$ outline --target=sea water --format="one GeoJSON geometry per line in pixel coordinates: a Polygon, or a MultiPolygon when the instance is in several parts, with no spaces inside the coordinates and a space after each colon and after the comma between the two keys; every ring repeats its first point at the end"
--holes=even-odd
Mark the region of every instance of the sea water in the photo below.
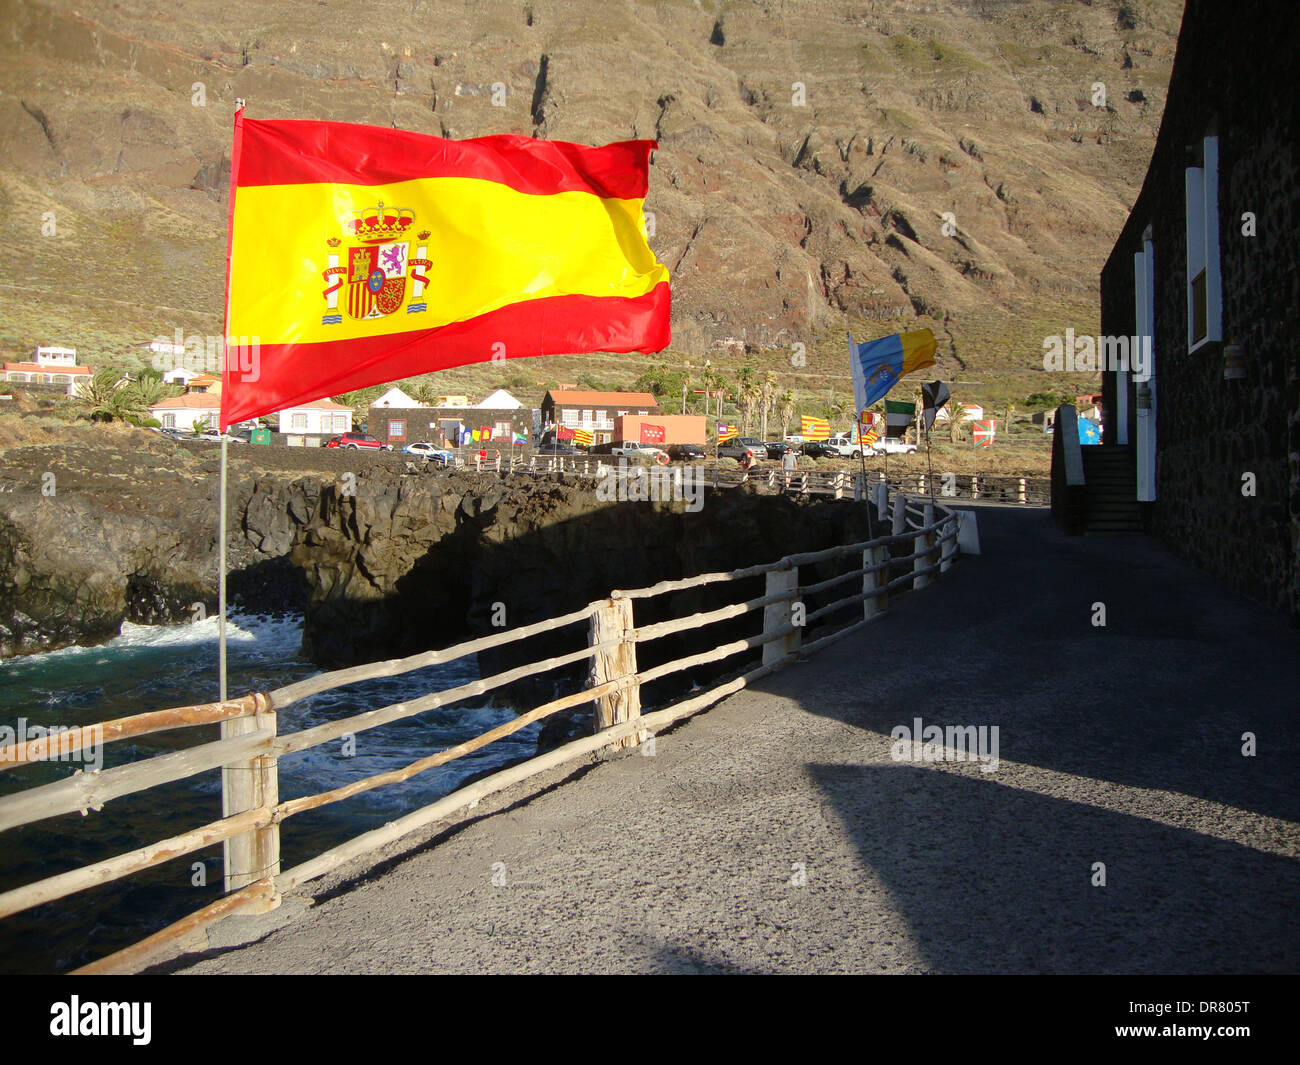
{"type": "MultiPolygon", "coordinates": [[[[0,725],[74,726],[217,699],[217,621],[210,618],[192,624],[164,627],[124,624],[120,636],[98,647],[76,647],[0,661],[0,725]]],[[[221,846],[217,845],[148,871],[0,920],[0,973],[65,971],[125,946],[220,897],[222,889],[221,846]]],[[[203,825],[221,817],[220,772],[212,769],[189,779],[108,802],[102,811],[64,815],[0,833],[0,892],[203,825]]],[[[279,759],[280,799],[311,794],[392,769],[462,742],[514,717],[507,708],[488,707],[483,700],[440,708],[397,722],[279,759]]],[[[534,754],[539,725],[534,724],[477,752],[393,786],[372,791],[286,821],[281,827],[282,868],[287,868],[331,846],[446,795],[465,780],[534,754]]],[[[302,618],[233,614],[227,625],[229,695],[271,690],[320,671],[301,656],[302,618]]],[[[278,714],[278,731],[291,732],[477,679],[477,666],[473,658],[359,684],[298,702],[278,714]]],[[[214,740],[220,735],[216,726],[180,729],[108,744],[103,748],[105,768],[214,740]]],[[[80,766],[62,761],[0,771],[0,795],[66,777],[80,766]]]]}

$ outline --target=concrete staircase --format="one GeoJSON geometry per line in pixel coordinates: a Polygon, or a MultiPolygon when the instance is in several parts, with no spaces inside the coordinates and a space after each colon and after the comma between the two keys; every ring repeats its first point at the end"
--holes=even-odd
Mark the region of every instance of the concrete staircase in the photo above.
{"type": "Polygon", "coordinates": [[[1084,533],[1095,533],[1141,530],[1140,510],[1136,498],[1136,476],[1134,456],[1130,446],[1113,446],[1095,445],[1080,448],[1084,469],[1084,533]]]}

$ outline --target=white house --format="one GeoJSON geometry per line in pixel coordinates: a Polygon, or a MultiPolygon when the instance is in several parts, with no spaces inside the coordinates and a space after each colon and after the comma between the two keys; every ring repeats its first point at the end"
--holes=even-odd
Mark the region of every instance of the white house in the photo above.
{"type": "Polygon", "coordinates": [[[425,406],[404,392],[400,387],[394,386],[371,403],[371,407],[414,408],[425,406]]]}
{"type": "Polygon", "coordinates": [[[327,437],[352,430],[353,411],[351,407],[336,403],[327,398],[286,408],[278,412],[278,433],[295,437],[327,437]]]}
{"type": "Polygon", "coordinates": [[[522,408],[523,404],[504,389],[498,389],[489,395],[479,403],[475,405],[477,409],[490,409],[494,410],[517,409],[522,408]]]}
{"type": "Polygon", "coordinates": [[[182,367],[178,367],[167,371],[162,374],[162,382],[169,384],[178,384],[188,387],[192,379],[200,375],[198,372],[182,367]]]}
{"type": "Polygon", "coordinates": [[[159,421],[162,428],[193,431],[198,424],[199,429],[218,429],[221,400],[219,395],[207,393],[190,393],[179,396],[166,398],[150,408],[151,416],[159,421]]]}

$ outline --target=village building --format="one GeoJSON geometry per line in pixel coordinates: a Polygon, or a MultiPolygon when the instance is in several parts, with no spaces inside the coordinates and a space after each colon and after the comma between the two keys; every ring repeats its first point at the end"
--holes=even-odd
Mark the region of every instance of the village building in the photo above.
{"type": "Polygon", "coordinates": [[[159,422],[162,428],[187,432],[218,429],[221,399],[219,395],[204,393],[188,393],[183,395],[165,398],[149,408],[151,416],[159,422]]]}
{"type": "Polygon", "coordinates": [[[593,445],[613,442],[617,428],[616,419],[626,415],[651,415],[660,413],[658,402],[652,394],[644,392],[609,392],[556,389],[546,391],[540,410],[543,435],[555,427],[572,430],[581,429],[591,433],[593,445]]]}
{"type": "Polygon", "coordinates": [[[63,386],[61,390],[67,394],[75,394],[83,383],[89,380],[93,374],[91,368],[76,364],[76,349],[51,346],[38,346],[30,360],[3,363],[3,374],[5,382],[63,386]]]}
{"type": "Polygon", "coordinates": [[[352,430],[353,409],[349,406],[337,403],[329,399],[321,399],[285,408],[276,413],[277,432],[288,446],[319,446],[331,437],[352,430]]]}
{"type": "Polygon", "coordinates": [[[370,434],[398,449],[410,443],[425,442],[444,447],[455,447],[477,442],[498,442],[510,446],[532,439],[535,419],[533,411],[504,389],[498,389],[477,404],[470,405],[465,396],[442,396],[437,398],[466,401],[447,404],[422,404],[395,386],[375,400],[369,408],[367,425],[370,434]]]}
{"type": "Polygon", "coordinates": [[[1289,70],[1300,47],[1300,31],[1293,0],[1264,0],[1250,5],[1187,0],[1160,132],[1140,194],[1101,274],[1101,331],[1106,337],[1152,337],[1151,366],[1107,369],[1102,378],[1105,430],[1102,446],[1081,449],[1109,459],[1124,476],[1125,494],[1141,526],[1245,594],[1300,618],[1300,374],[1296,356],[1300,247],[1295,239],[1295,145],[1300,95],[1279,88],[1294,82],[1289,70]]]}

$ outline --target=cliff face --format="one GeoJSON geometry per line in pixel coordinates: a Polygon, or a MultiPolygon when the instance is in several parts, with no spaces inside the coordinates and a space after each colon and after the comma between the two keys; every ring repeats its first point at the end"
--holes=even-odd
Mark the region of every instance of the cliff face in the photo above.
{"type": "Polygon", "coordinates": [[[16,346],[51,337],[120,349],[178,328],[206,335],[220,331],[231,113],[239,96],[256,118],[339,119],[459,138],[507,132],[594,143],[637,137],[658,139],[647,208],[654,216],[653,247],[674,274],[675,347],[689,352],[728,335],[756,345],[789,345],[849,316],[880,321],[923,315],[938,325],[948,366],[1041,363],[1040,334],[1015,323],[1073,313],[1095,323],[1095,276],[1136,192],[1159,125],[1182,0],[1078,0],[1071,2],[761,0],[580,3],[551,0],[485,5],[439,0],[378,0],[361,10],[334,0],[271,7],[242,0],[193,0],[180,9],[146,3],[0,0],[0,196],[11,254],[0,259],[0,283],[16,297],[6,328],[16,346]]]}
{"type": "MultiPolygon", "coordinates": [[[[564,484],[525,476],[504,480],[489,474],[410,472],[397,456],[247,446],[231,448],[228,549],[231,599],[252,610],[303,610],[305,653],[326,668],[407,654],[563,614],[618,589],[772,560],[787,554],[867,537],[864,509],[849,502],[802,504],[784,496],[733,490],[707,494],[697,513],[680,502],[610,502],[599,499],[594,482],[564,484]]],[[[53,443],[0,451],[0,654],[24,653],[112,638],[122,622],[179,623],[193,619],[196,604],[215,610],[217,578],[217,451],[213,445],[176,443],[144,431],[84,429],[53,443]]],[[[585,627],[580,624],[485,658],[483,667],[530,660],[585,645],[585,627]]],[[[707,608],[716,601],[708,589],[639,602],[637,624],[707,608]]],[[[655,645],[655,656],[679,655],[683,646],[668,638],[655,645]]],[[[760,592],[754,589],[727,589],[728,600],[760,592]]],[[[545,677],[529,694],[557,680],[545,677]]]]}

